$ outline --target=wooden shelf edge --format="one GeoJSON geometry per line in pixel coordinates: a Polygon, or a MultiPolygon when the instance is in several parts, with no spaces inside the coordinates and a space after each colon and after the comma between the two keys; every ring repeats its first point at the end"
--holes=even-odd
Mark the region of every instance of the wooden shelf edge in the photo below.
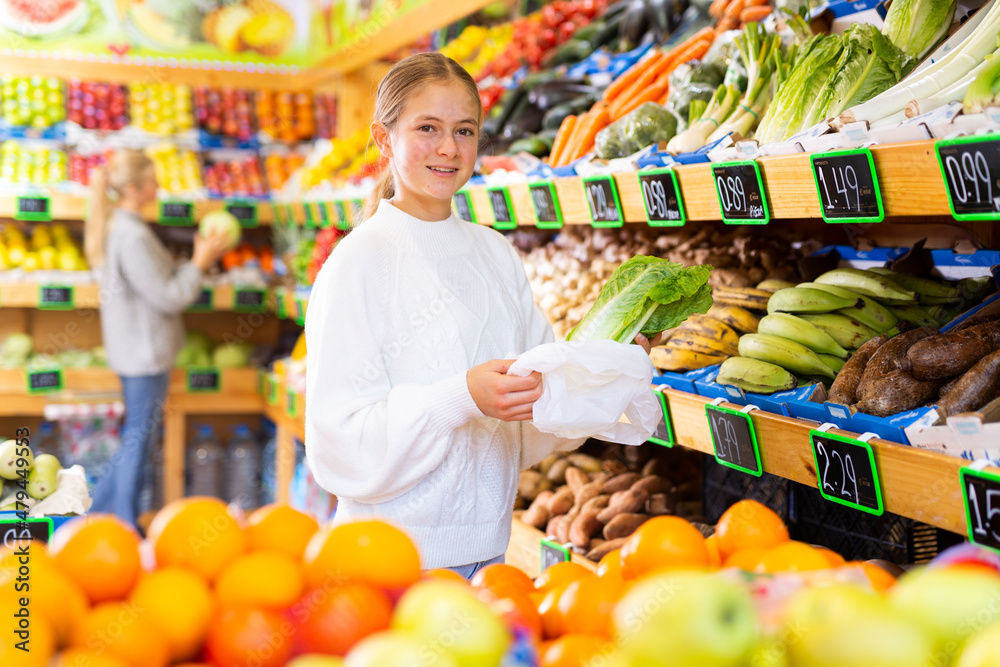
{"type": "MultiPolygon", "coordinates": [[[[524,571],[533,579],[541,573],[541,553],[540,541],[546,536],[543,532],[514,518],[512,522],[511,538],[505,556],[506,563],[514,566],[524,571]]],[[[591,571],[596,571],[598,564],[593,562],[578,554],[572,552],[571,561],[579,564],[591,571]]]]}
{"type": "MultiPolygon", "coordinates": [[[[67,285],[74,287],[74,308],[64,312],[71,312],[87,309],[100,309],[100,286],[96,283],[68,283],[55,280],[48,283],[32,282],[0,282],[0,310],[7,308],[17,308],[38,309],[39,290],[42,284],[67,285]]],[[[236,286],[232,284],[203,285],[213,290],[211,310],[189,310],[188,313],[219,312],[243,312],[235,310],[235,296],[236,286]]],[[[266,314],[274,314],[273,298],[265,301],[266,314]]],[[[270,294],[275,288],[267,288],[270,294]]]]}
{"type": "MultiPolygon", "coordinates": [[[[62,222],[83,221],[86,215],[87,197],[77,195],[61,193],[50,193],[53,222],[62,222]]],[[[213,211],[221,210],[226,202],[216,199],[195,201],[194,216],[196,220],[213,211]]],[[[270,226],[274,223],[273,203],[264,201],[258,203],[258,226],[270,226]]],[[[16,197],[11,195],[0,196],[0,218],[14,218],[15,213],[16,197]]],[[[148,222],[158,222],[158,204],[153,204],[143,210],[143,217],[148,222]]]]}

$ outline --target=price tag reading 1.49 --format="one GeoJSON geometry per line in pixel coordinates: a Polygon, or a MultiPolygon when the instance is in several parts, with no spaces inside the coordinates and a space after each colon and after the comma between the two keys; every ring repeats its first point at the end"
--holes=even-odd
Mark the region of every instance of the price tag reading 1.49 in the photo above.
{"type": "Polygon", "coordinates": [[[564,221],[560,203],[554,185],[550,180],[545,182],[532,183],[529,188],[536,215],[536,227],[540,229],[558,229],[563,227],[564,221]]]}
{"type": "Polygon", "coordinates": [[[1000,476],[967,468],[961,468],[960,475],[965,501],[969,540],[974,543],[1000,551],[1000,476]]]}
{"type": "Polygon", "coordinates": [[[875,458],[870,444],[855,439],[816,430],[811,430],[810,436],[817,473],[817,485],[822,496],[827,500],[878,516],[882,515],[884,510],[875,458]]]}
{"type": "Polygon", "coordinates": [[[1000,138],[985,139],[974,137],[964,137],[955,139],[940,141],[936,144],[936,150],[954,218],[958,220],[1000,220],[1000,138]]]}
{"type": "Polygon", "coordinates": [[[750,415],[744,412],[712,404],[705,405],[713,442],[716,460],[721,464],[758,477],[762,475],[759,451],[755,430],[750,415]]]}
{"type": "Polygon", "coordinates": [[[648,171],[639,172],[638,176],[641,188],[649,225],[653,227],[676,226],[683,226],[686,221],[680,189],[677,183],[675,172],[671,169],[656,169],[648,171]]]}
{"type": "Polygon", "coordinates": [[[496,188],[490,188],[487,190],[494,216],[494,228],[500,230],[511,230],[517,227],[509,192],[506,187],[500,187],[496,188]]]}
{"type": "Polygon", "coordinates": [[[866,148],[814,155],[810,157],[823,219],[829,223],[879,223],[885,218],[878,180],[871,152],[866,148]]]}
{"type": "Polygon", "coordinates": [[[591,216],[592,227],[599,228],[613,228],[622,227],[623,223],[622,207],[616,181],[612,176],[596,176],[583,179],[583,185],[591,216]]]}
{"type": "Polygon", "coordinates": [[[770,216],[758,165],[755,161],[744,161],[718,164],[713,164],[712,169],[723,220],[727,224],[768,224],[770,216]]]}

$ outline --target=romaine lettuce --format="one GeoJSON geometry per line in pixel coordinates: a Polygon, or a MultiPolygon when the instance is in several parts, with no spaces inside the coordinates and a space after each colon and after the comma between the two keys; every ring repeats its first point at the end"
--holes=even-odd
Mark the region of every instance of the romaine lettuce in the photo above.
{"type": "Polygon", "coordinates": [[[897,47],[916,60],[920,60],[947,35],[954,18],[956,7],[956,0],[893,0],[884,22],[882,33],[897,47]]]}

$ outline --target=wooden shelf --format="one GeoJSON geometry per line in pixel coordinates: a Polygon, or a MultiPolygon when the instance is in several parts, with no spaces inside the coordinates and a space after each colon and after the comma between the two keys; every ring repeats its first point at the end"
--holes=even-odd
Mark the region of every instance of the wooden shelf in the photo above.
{"type": "MultiPolygon", "coordinates": [[[[60,193],[55,193],[50,195],[52,215],[54,221],[83,221],[86,215],[87,197],[60,193]]],[[[195,202],[194,219],[198,220],[209,212],[220,210],[224,207],[224,200],[200,200],[195,202]]],[[[14,218],[16,207],[16,196],[0,196],[0,218],[14,218]]],[[[274,219],[271,202],[259,202],[258,207],[258,225],[263,226],[270,226],[274,219]]],[[[152,204],[143,211],[145,219],[150,222],[157,222],[159,214],[159,204],[152,204]]]]}
{"type": "MultiPolygon", "coordinates": [[[[541,551],[540,542],[546,536],[543,532],[514,518],[512,522],[511,537],[506,554],[506,563],[517,567],[528,574],[533,579],[541,573],[541,551]]],[[[598,564],[593,562],[578,554],[572,552],[570,560],[583,566],[592,571],[596,571],[598,564]]]]}
{"type": "MultiPolygon", "coordinates": [[[[40,287],[43,283],[27,282],[12,282],[8,283],[0,283],[0,309],[20,308],[38,309],[40,287]]],[[[100,308],[100,289],[96,283],[85,283],[75,284],[53,280],[50,284],[63,286],[68,285],[74,287],[74,310],[100,308]]],[[[222,285],[205,285],[213,290],[212,309],[208,311],[192,311],[195,312],[227,312],[234,311],[236,286],[229,284],[222,285]]],[[[265,305],[270,307],[269,301],[265,298],[265,305]]]]}
{"type": "Polygon", "coordinates": [[[295,441],[305,442],[304,405],[304,397],[300,394],[290,395],[286,385],[276,378],[274,390],[274,401],[269,400],[267,396],[270,392],[270,387],[263,383],[264,399],[267,403],[264,412],[265,416],[275,424],[277,448],[276,454],[277,502],[288,502],[290,485],[294,474],[295,460],[295,441]]]}

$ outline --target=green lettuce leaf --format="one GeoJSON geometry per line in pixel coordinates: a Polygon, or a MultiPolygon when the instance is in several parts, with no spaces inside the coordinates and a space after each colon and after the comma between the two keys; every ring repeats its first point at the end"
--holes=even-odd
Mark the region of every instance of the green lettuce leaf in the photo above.
{"type": "Polygon", "coordinates": [[[678,325],[691,314],[707,312],[712,304],[711,290],[707,284],[712,267],[702,266],[685,268],[680,264],[663,259],[640,255],[628,260],[614,272],[602,289],[595,304],[575,329],[567,336],[567,340],[578,341],[610,339],[629,344],[639,332],[649,337],[664,330],[678,325]]]}
{"type": "Polygon", "coordinates": [[[956,9],[957,0],[893,0],[881,31],[895,46],[911,57],[919,61],[942,40],[946,37],[953,21],[956,9]]]}

